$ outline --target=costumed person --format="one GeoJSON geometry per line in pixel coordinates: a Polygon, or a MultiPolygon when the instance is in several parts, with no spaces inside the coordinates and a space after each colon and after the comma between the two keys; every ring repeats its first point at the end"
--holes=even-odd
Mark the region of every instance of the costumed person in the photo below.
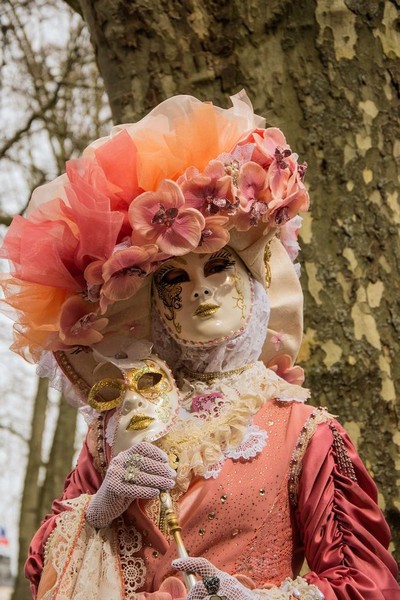
{"type": "Polygon", "coordinates": [[[35,191],[25,217],[15,216],[1,252],[13,264],[9,278],[4,284],[5,298],[16,314],[14,350],[40,364],[39,373],[50,377],[84,413],[90,428],[76,467],[65,481],[65,489],[33,539],[26,567],[34,598],[45,600],[177,598],[224,600],[276,599],[331,600],[394,600],[400,596],[395,563],[388,551],[390,532],[376,501],[377,490],[341,425],[324,409],[304,404],[310,394],[302,386],[302,368],[293,365],[302,336],[302,296],[296,264],[299,212],[308,209],[309,197],[303,181],[306,165],[300,164],[278,128],[265,128],[265,120],[255,114],[244,91],[232,97],[232,107],[226,110],[184,95],[166,100],[139,122],[113,128],[111,136],[91,144],[80,159],[68,161],[65,175],[35,191]],[[170,510],[177,514],[186,551],[180,551],[168,528],[170,510]],[[299,576],[305,557],[310,571],[299,576]]]}

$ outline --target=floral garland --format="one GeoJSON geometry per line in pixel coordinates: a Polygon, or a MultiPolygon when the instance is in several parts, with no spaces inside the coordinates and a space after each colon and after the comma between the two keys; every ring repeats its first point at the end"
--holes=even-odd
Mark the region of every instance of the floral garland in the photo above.
{"type": "MultiPolygon", "coordinates": [[[[120,126],[117,134],[89,149],[82,158],[69,161],[66,166],[66,174],[48,186],[44,202],[38,203],[33,195],[32,207],[27,217],[14,217],[0,254],[12,263],[11,275],[2,283],[6,301],[16,312],[16,342],[13,349],[37,358],[41,350],[58,350],[78,346],[88,347],[101,341],[109,322],[109,311],[115,303],[133,298],[153,271],[166,259],[191,252],[212,253],[229,243],[231,230],[235,230],[243,235],[256,228],[260,236],[268,229],[281,229],[281,238],[293,260],[297,253],[298,211],[308,210],[309,198],[304,182],[306,164],[299,164],[280,129],[254,127],[243,131],[234,123],[235,114],[197,101],[183,129],[178,120],[169,133],[160,135],[157,142],[157,131],[150,121],[152,141],[147,149],[143,141],[148,131],[131,132],[129,125],[120,126]],[[146,163],[151,173],[155,154],[161,162],[172,146],[172,133],[176,148],[185,148],[190,161],[196,144],[202,143],[206,150],[191,162],[165,169],[154,185],[146,184],[146,163]],[[216,147],[207,147],[207,135],[218,140],[216,147]],[[207,125],[203,133],[199,125],[199,115],[205,118],[207,125]],[[232,119],[236,128],[232,133],[232,119]]],[[[170,99],[178,103],[183,96],[170,99]]]]}

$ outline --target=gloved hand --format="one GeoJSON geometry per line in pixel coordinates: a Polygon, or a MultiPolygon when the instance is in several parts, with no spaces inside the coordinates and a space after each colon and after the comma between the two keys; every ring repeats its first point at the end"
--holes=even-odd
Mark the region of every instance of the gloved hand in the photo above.
{"type": "Polygon", "coordinates": [[[185,600],[198,600],[209,599],[216,596],[224,597],[228,600],[254,600],[255,596],[234,577],[218,569],[207,560],[203,558],[190,557],[172,561],[172,566],[179,570],[199,574],[203,579],[197,582],[188,594],[185,600]]]}
{"type": "Polygon", "coordinates": [[[169,465],[165,452],[147,442],[141,442],[121,452],[115,457],[111,461],[101,486],[90,502],[86,512],[86,519],[89,524],[98,529],[108,526],[113,520],[121,515],[135,499],[149,499],[158,495],[161,490],[169,490],[175,485],[175,472],[169,465]]]}

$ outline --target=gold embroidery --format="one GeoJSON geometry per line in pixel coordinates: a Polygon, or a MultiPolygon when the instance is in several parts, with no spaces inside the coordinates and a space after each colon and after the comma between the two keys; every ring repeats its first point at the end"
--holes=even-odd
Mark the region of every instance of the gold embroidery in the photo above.
{"type": "Polygon", "coordinates": [[[240,374],[254,366],[255,363],[251,363],[246,365],[239,368],[227,371],[211,372],[197,372],[191,371],[185,368],[184,370],[185,374],[187,374],[189,378],[201,381],[212,383],[215,381],[224,377],[228,377],[232,375],[240,374]]]}
{"type": "Polygon", "coordinates": [[[95,425],[95,429],[97,444],[96,448],[97,450],[97,454],[94,458],[94,465],[96,469],[102,474],[104,479],[107,468],[105,445],[104,420],[104,416],[102,413],[96,420],[95,425]]]}
{"type": "Polygon", "coordinates": [[[74,369],[69,361],[65,352],[63,351],[55,351],[54,356],[58,364],[63,372],[74,385],[82,392],[86,398],[89,393],[91,387],[74,369]]]}
{"type": "Polygon", "coordinates": [[[271,284],[272,275],[270,263],[271,253],[271,247],[270,249],[271,242],[268,242],[265,248],[264,255],[265,277],[265,284],[266,288],[269,288],[271,284]]]}
{"type": "MultiPolygon", "coordinates": [[[[165,516],[161,508],[161,504],[159,496],[158,496],[146,502],[145,509],[147,515],[159,529],[170,544],[173,539],[165,519],[165,516]]],[[[175,514],[178,515],[179,511],[178,504],[178,500],[183,492],[175,488],[176,489],[171,490],[170,494],[172,501],[175,514]]]]}

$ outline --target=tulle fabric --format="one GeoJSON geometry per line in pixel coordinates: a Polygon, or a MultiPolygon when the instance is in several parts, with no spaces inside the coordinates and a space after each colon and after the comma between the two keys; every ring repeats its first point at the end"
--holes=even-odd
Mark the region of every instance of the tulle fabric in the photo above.
{"type": "Polygon", "coordinates": [[[63,289],[21,281],[12,277],[0,275],[4,295],[4,299],[0,301],[0,307],[3,313],[16,320],[15,314],[19,315],[19,320],[14,325],[14,342],[10,349],[20,354],[28,361],[38,362],[44,348],[50,348],[53,341],[57,339],[59,327],[59,312],[68,294],[63,289]]]}
{"type": "Polygon", "coordinates": [[[390,539],[390,532],[381,512],[376,505],[377,495],[376,487],[365,468],[343,428],[335,421],[335,426],[343,440],[346,452],[351,460],[358,480],[358,485],[343,474],[338,466],[338,458],[328,424],[320,425],[309,445],[303,460],[296,516],[303,536],[305,553],[311,572],[304,577],[316,586],[325,594],[325,600],[400,600],[400,589],[395,579],[397,571],[396,563],[387,550],[390,539]]]}
{"type": "Polygon", "coordinates": [[[138,154],[137,171],[138,186],[149,191],[155,191],[163,178],[175,180],[191,165],[202,171],[209,161],[224,152],[229,152],[247,130],[265,126],[265,119],[254,114],[251,103],[244,91],[243,91],[231,98],[233,106],[229,109],[222,109],[209,103],[204,103],[190,96],[173,97],[163,102],[136,124],[119,126],[115,127],[111,135],[115,135],[124,128],[134,139],[138,154]],[[197,144],[192,144],[194,138],[197,144]]]}

